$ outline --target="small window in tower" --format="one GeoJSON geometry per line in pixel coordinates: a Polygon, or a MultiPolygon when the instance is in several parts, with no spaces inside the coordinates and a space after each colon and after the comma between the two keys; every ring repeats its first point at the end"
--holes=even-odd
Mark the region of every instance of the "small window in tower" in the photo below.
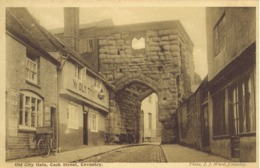
{"type": "Polygon", "coordinates": [[[92,38],[89,38],[85,39],[81,39],[79,43],[79,53],[81,54],[86,53],[90,53],[94,51],[94,39],[92,38]]]}
{"type": "Polygon", "coordinates": [[[132,48],[135,49],[144,49],[145,47],[145,40],[142,36],[140,39],[134,38],[133,37],[132,44],[132,48]]]}

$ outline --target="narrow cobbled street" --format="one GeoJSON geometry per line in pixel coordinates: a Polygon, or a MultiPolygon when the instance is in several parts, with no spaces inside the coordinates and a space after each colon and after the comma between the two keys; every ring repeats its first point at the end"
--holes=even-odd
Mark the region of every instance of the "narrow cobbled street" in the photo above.
{"type": "Polygon", "coordinates": [[[119,162],[166,162],[162,148],[158,145],[144,145],[142,146],[138,146],[126,147],[122,148],[106,153],[99,155],[83,160],[83,162],[114,162],[112,163],[119,162]]]}
{"type": "Polygon", "coordinates": [[[129,146],[121,148],[108,152],[90,157],[80,161],[85,162],[114,162],[112,163],[119,162],[140,162],[144,163],[153,162],[153,163],[158,162],[230,162],[230,160],[217,156],[213,155],[200,151],[186,147],[185,147],[178,145],[164,145],[150,144],[147,144],[143,145],[129,146]]]}

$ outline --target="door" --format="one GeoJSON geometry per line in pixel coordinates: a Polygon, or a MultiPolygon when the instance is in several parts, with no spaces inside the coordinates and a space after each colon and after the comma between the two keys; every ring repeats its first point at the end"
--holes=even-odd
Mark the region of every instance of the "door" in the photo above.
{"type": "Polygon", "coordinates": [[[209,123],[208,110],[208,105],[207,103],[203,105],[202,106],[202,111],[201,115],[202,123],[202,147],[205,148],[209,147],[210,145],[209,127],[209,123]]]}
{"type": "Polygon", "coordinates": [[[240,116],[239,111],[241,111],[241,107],[242,108],[239,102],[241,97],[241,95],[239,95],[239,89],[237,86],[233,86],[235,87],[232,87],[230,92],[229,95],[231,101],[229,105],[230,105],[230,119],[231,129],[230,127],[231,135],[231,139],[230,137],[231,145],[231,154],[232,158],[239,158],[240,156],[240,139],[238,133],[239,135],[239,129],[240,125],[239,124],[240,116]]]}
{"type": "Polygon", "coordinates": [[[84,145],[88,145],[88,114],[89,113],[85,112],[83,114],[83,143],[84,145]]]}
{"type": "Polygon", "coordinates": [[[53,130],[53,145],[52,143],[53,147],[55,147],[56,149],[57,145],[57,131],[56,128],[57,130],[57,126],[56,123],[57,125],[56,118],[56,108],[52,107],[51,108],[51,126],[53,130]]]}

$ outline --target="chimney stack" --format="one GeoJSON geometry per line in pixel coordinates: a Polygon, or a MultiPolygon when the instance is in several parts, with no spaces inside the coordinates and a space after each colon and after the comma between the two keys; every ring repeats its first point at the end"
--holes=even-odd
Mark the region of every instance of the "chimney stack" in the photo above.
{"type": "Polygon", "coordinates": [[[66,44],[77,52],[79,51],[79,8],[73,7],[65,7],[64,10],[64,40],[66,44]]]}

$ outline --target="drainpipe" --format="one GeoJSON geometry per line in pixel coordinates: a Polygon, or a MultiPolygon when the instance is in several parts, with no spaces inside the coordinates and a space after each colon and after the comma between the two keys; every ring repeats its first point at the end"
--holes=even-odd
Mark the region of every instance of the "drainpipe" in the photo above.
{"type": "Polygon", "coordinates": [[[59,129],[60,121],[60,100],[59,102],[60,98],[60,88],[61,88],[60,86],[62,82],[61,81],[62,77],[61,79],[61,74],[62,70],[70,55],[68,54],[66,54],[66,57],[61,56],[61,65],[57,67],[57,104],[58,106],[56,116],[57,123],[56,124],[56,133],[57,131],[56,138],[56,146],[58,151],[57,152],[61,151],[60,150],[60,133],[59,129]]]}

